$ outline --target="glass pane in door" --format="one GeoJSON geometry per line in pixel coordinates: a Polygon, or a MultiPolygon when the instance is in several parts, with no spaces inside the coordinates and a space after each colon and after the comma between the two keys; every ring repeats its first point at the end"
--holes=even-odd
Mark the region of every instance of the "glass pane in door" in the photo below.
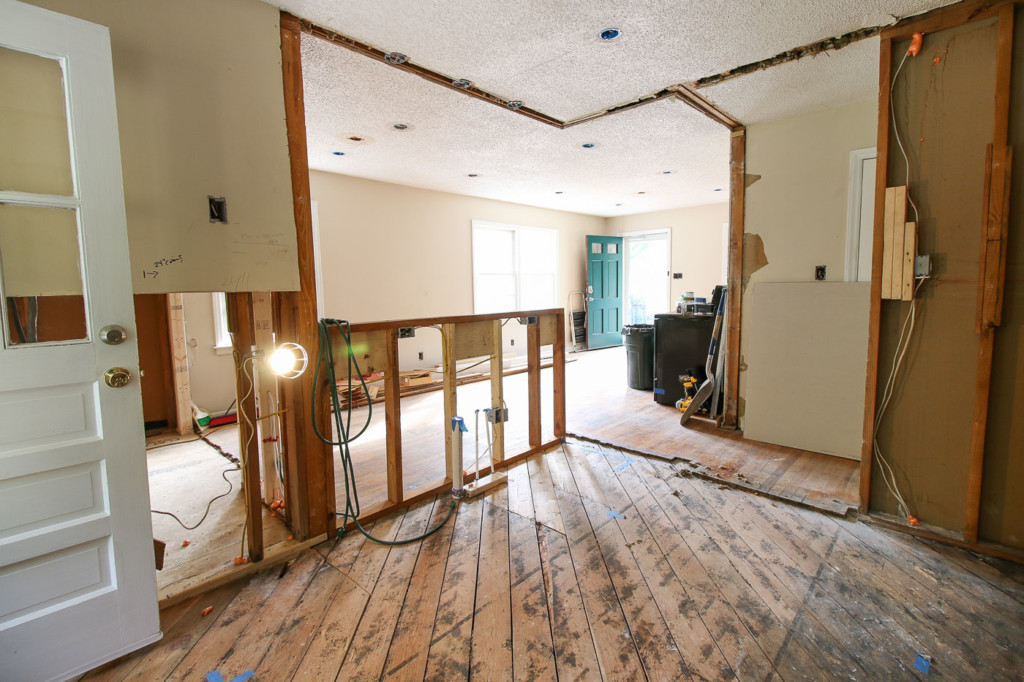
{"type": "Polygon", "coordinates": [[[74,194],[66,110],[63,71],[59,61],[32,54],[0,47],[0,154],[0,190],[69,196],[74,194]]]}
{"type": "Polygon", "coordinates": [[[84,339],[88,337],[79,245],[79,236],[76,210],[0,204],[0,287],[4,300],[4,334],[7,347],[29,344],[84,339]]]}

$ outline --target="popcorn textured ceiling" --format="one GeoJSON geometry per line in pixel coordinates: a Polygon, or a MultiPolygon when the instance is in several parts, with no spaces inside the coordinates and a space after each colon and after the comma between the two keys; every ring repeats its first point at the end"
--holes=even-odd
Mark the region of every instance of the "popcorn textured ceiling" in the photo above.
{"type": "MultiPolygon", "coordinates": [[[[303,58],[310,164],[312,168],[439,190],[608,216],[725,201],[728,178],[728,132],[680,102],[667,100],[560,130],[444,88],[337,46],[304,35],[303,58]],[[411,127],[400,133],[391,126],[398,121],[411,127]],[[582,142],[595,142],[593,150],[580,149],[582,142]]],[[[538,1],[447,0],[443,2],[392,3],[364,0],[268,0],[270,4],[374,47],[406,54],[411,62],[454,78],[466,78],[483,90],[565,121],[604,110],[665,89],[763,59],[802,45],[950,4],[950,0],[789,0],[784,2],[628,0],[538,1]],[[621,38],[602,42],[598,32],[611,26],[622,30],[621,38]]],[[[703,88],[700,92],[741,122],[749,123],[814,111],[872,97],[877,74],[878,40],[869,39],[838,50],[703,88]]]]}

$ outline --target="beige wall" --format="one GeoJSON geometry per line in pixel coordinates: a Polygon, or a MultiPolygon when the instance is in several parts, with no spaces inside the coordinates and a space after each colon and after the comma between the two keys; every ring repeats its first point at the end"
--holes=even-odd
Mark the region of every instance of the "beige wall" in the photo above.
{"type": "MultiPolygon", "coordinates": [[[[747,129],[746,172],[761,177],[746,189],[745,232],[762,238],[768,265],[748,276],[750,282],[813,282],[815,265],[827,266],[827,281],[842,281],[844,273],[847,205],[849,182],[849,155],[852,150],[874,146],[876,142],[877,106],[873,100],[816,113],[752,126],[747,129]]],[[[753,303],[749,287],[745,287],[743,303],[744,317],[741,333],[741,369],[750,345],[759,341],[751,335],[750,314],[753,303]]],[[[740,369],[740,399],[746,400],[746,376],[740,369]]]]}
{"type": "Polygon", "coordinates": [[[232,353],[218,354],[214,348],[215,340],[212,301],[211,293],[188,293],[183,296],[190,385],[193,402],[205,410],[218,414],[224,412],[235,398],[235,378],[232,353]]]}
{"type": "Polygon", "coordinates": [[[110,27],[134,292],[139,293],[235,290],[287,290],[299,287],[283,99],[278,10],[255,0],[176,0],[169,2],[158,0],[29,0],[37,5],[110,27]],[[207,195],[227,197],[229,225],[208,223],[207,195]],[[182,261],[154,269],[153,262],[180,257],[182,261]],[[144,270],[159,275],[143,277],[144,270]]]}
{"type": "MultiPolygon", "coordinates": [[[[555,229],[559,230],[559,279],[556,307],[565,307],[569,292],[585,287],[585,235],[606,233],[603,218],[420,189],[315,171],[311,172],[311,199],[317,200],[323,268],[325,314],[354,322],[468,314],[473,312],[471,229],[473,219],[555,229]]],[[[436,335],[424,329],[422,344],[402,341],[402,368],[424,364],[406,361],[406,355],[424,350],[426,364],[441,349],[436,335]]],[[[515,335],[506,327],[506,336],[519,338],[509,350],[523,355],[525,335],[515,335]]]]}
{"type": "Polygon", "coordinates": [[[722,224],[728,222],[728,203],[708,205],[611,218],[607,220],[607,234],[617,234],[671,228],[671,272],[683,274],[682,279],[671,279],[671,300],[673,304],[684,291],[693,291],[697,296],[710,298],[714,286],[725,283],[722,274],[723,241],[722,224]]]}

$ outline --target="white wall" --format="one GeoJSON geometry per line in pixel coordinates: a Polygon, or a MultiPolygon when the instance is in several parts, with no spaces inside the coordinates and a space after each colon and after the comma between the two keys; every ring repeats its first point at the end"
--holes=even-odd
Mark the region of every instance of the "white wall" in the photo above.
{"type": "Polygon", "coordinates": [[[134,293],[287,290],[298,289],[298,265],[284,106],[278,9],[255,0],[130,0],[28,0],[34,4],[110,28],[134,293]],[[227,197],[228,225],[209,223],[207,195],[227,197]],[[181,257],[181,261],[154,269],[155,260],[181,257]],[[143,271],[159,274],[143,277],[143,271]]]}
{"type": "MultiPolygon", "coordinates": [[[[847,203],[849,180],[849,155],[852,150],[875,145],[878,106],[873,100],[816,113],[750,126],[747,130],[746,173],[762,177],[747,188],[745,210],[745,231],[762,239],[768,264],[754,273],[743,273],[752,282],[813,282],[815,265],[826,265],[828,281],[842,282],[844,273],[847,203]]],[[[758,340],[752,337],[750,323],[753,300],[746,286],[743,301],[744,318],[741,333],[740,411],[742,416],[746,394],[746,377],[743,368],[748,350],[758,340]]]]}
{"type": "Polygon", "coordinates": [[[190,384],[193,402],[202,408],[216,414],[224,412],[235,398],[235,377],[232,353],[218,354],[214,348],[215,339],[211,293],[185,293],[183,298],[190,384]]]}
{"type": "MultiPolygon", "coordinates": [[[[585,235],[606,233],[604,218],[433,191],[311,170],[311,198],[318,202],[323,276],[325,315],[355,322],[473,314],[473,295],[471,233],[473,219],[559,230],[559,278],[555,307],[566,307],[569,292],[583,290],[586,280],[585,235]]],[[[439,360],[440,342],[436,333],[422,329],[415,340],[403,340],[400,346],[402,368],[427,366],[439,360]],[[415,354],[421,351],[425,353],[422,363],[415,354]]],[[[520,339],[505,350],[525,354],[525,334],[512,322],[506,328],[506,338],[520,339]]]]}
{"type": "Polygon", "coordinates": [[[721,276],[723,251],[722,226],[729,218],[728,202],[611,218],[607,220],[607,233],[615,234],[671,228],[671,272],[683,274],[682,279],[671,279],[670,301],[674,303],[684,291],[694,291],[697,296],[710,298],[714,286],[726,283],[721,276]]]}

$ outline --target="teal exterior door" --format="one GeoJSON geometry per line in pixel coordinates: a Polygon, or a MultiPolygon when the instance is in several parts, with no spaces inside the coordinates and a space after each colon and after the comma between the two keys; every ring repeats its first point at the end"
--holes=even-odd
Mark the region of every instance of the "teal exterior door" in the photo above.
{"type": "Polygon", "coordinates": [[[588,348],[592,349],[620,345],[622,344],[623,279],[622,238],[587,235],[586,239],[588,288],[587,293],[588,306],[587,323],[587,334],[588,348]]]}

